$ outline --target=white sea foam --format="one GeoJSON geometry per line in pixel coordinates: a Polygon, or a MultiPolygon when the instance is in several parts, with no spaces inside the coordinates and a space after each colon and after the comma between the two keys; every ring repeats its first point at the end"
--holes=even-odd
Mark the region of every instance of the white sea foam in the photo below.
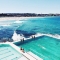
{"type": "Polygon", "coordinates": [[[13,40],[15,41],[19,41],[25,37],[21,34],[17,34],[15,30],[14,33],[12,37],[13,40]]]}
{"type": "MultiPolygon", "coordinates": [[[[30,38],[25,38],[24,35],[20,34],[17,34],[14,30],[14,33],[12,37],[12,39],[15,41],[13,42],[18,41],[19,41],[24,38],[24,40],[32,39],[32,36],[38,37],[43,36],[48,36],[53,38],[60,39],[60,35],[54,34],[56,35],[48,34],[44,34],[38,33],[29,37],[30,38]]],[[[43,48],[45,49],[44,46],[43,48]]]]}
{"type": "Polygon", "coordinates": [[[16,21],[13,23],[23,23],[23,21],[16,21]]]}
{"type": "Polygon", "coordinates": [[[11,26],[12,22],[2,21],[4,22],[0,22],[0,26],[11,26]]]}
{"type": "Polygon", "coordinates": [[[5,25],[0,25],[1,26],[12,26],[8,24],[3,24],[5,25]]]}
{"type": "Polygon", "coordinates": [[[39,36],[44,36],[42,35],[47,36],[54,38],[59,39],[60,39],[60,35],[56,34],[55,35],[51,34],[45,34],[38,33],[36,34],[37,38],[39,36]]]}

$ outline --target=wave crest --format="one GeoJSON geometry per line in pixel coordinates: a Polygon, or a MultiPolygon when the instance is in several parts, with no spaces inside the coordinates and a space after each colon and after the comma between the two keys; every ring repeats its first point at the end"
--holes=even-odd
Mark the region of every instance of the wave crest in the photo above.
{"type": "Polygon", "coordinates": [[[47,34],[38,33],[36,34],[37,38],[39,36],[44,36],[42,35],[47,36],[54,38],[59,39],[60,39],[60,35],[56,34],[55,35],[51,34],[47,34]]]}
{"type": "Polygon", "coordinates": [[[29,37],[30,38],[25,38],[23,34],[17,34],[15,30],[14,33],[12,37],[12,39],[15,41],[13,42],[18,41],[19,41],[24,38],[25,40],[33,38],[31,37],[33,36],[38,37],[42,36],[46,36],[58,39],[60,39],[60,35],[56,34],[54,35],[50,34],[46,34],[38,33],[29,37]]]}

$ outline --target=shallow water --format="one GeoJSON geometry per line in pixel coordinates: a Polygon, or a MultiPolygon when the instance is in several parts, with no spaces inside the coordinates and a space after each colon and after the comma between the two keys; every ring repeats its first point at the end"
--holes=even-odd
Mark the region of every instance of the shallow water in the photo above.
{"type": "Polygon", "coordinates": [[[7,44],[0,44],[0,60],[17,60],[23,56],[17,51],[9,45],[7,44]]]}

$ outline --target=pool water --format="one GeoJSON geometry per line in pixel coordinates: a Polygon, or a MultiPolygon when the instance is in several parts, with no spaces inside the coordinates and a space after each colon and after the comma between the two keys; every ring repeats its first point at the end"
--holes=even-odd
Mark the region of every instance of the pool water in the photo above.
{"type": "Polygon", "coordinates": [[[3,44],[0,44],[0,60],[17,60],[23,56],[22,54],[21,54],[12,47],[11,46],[6,44],[7,45],[3,44]]]}
{"type": "Polygon", "coordinates": [[[31,39],[19,44],[20,43],[16,43],[17,46],[19,47],[23,47],[24,48],[26,52],[30,51],[40,57],[44,60],[60,60],[60,40],[49,37],[45,36],[41,37],[40,37],[33,39],[31,39]]]}

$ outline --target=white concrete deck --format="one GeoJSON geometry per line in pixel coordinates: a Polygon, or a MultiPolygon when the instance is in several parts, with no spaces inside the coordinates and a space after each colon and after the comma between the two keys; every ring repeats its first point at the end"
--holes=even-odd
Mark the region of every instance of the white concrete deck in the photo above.
{"type": "Polygon", "coordinates": [[[39,57],[30,51],[28,52],[27,53],[33,57],[38,60],[43,60],[43,59],[39,57]]]}
{"type": "Polygon", "coordinates": [[[18,59],[19,60],[27,60],[24,56],[18,59]]]}

